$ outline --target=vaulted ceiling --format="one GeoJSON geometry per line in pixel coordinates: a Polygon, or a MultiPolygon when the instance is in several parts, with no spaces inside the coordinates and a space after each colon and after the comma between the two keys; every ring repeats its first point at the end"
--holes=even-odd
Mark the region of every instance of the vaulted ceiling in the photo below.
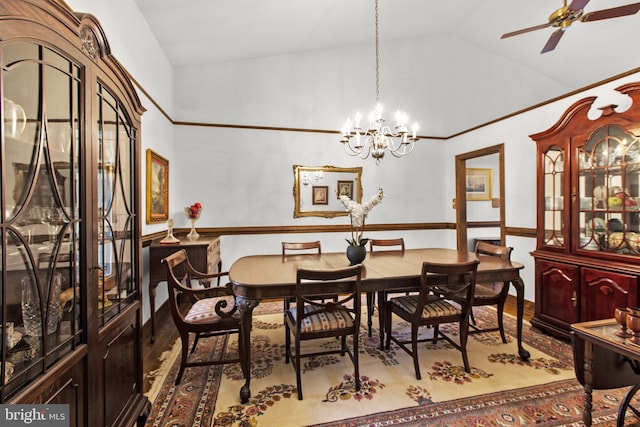
{"type": "MultiPolygon", "coordinates": [[[[640,14],[592,22],[576,21],[568,28],[555,50],[542,54],[541,50],[556,28],[548,27],[505,39],[499,38],[505,33],[546,23],[551,13],[564,5],[560,0],[379,0],[380,45],[392,42],[415,43],[414,55],[433,64],[468,60],[467,65],[456,71],[456,78],[470,98],[491,96],[494,102],[477,102],[466,109],[463,115],[433,131],[442,136],[450,135],[640,67],[640,14]],[[514,85],[508,83],[511,76],[517,79],[518,96],[513,97],[514,85]]],[[[358,45],[369,46],[373,44],[374,0],[135,0],[174,67],[225,62],[358,45]]],[[[584,13],[630,4],[634,0],[591,0],[584,8],[584,13]]],[[[433,105],[447,106],[461,101],[447,98],[446,93],[432,91],[443,99],[430,99],[433,105]]]]}

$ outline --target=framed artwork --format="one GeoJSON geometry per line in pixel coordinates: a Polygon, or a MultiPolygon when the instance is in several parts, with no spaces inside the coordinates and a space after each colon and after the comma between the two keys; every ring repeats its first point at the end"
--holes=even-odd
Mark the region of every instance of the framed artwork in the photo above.
{"type": "Polygon", "coordinates": [[[311,166],[293,165],[294,180],[293,191],[294,207],[293,218],[312,216],[330,218],[341,216],[348,216],[348,213],[338,197],[341,191],[349,191],[349,196],[359,204],[362,200],[362,167],[343,168],[332,166],[311,166]]]}
{"type": "Polygon", "coordinates": [[[168,193],[169,171],[169,163],[166,159],[149,149],[148,148],[147,153],[146,174],[147,172],[146,185],[146,224],[164,222],[168,220],[168,193]]]}
{"type": "Polygon", "coordinates": [[[339,181],[341,180],[337,181],[337,198],[339,199],[340,196],[345,195],[349,197],[351,199],[353,199],[353,181],[339,181]]]}
{"type": "Polygon", "coordinates": [[[491,200],[492,196],[492,169],[488,168],[466,168],[466,197],[468,201],[491,200]]]}
{"type": "Polygon", "coordinates": [[[328,186],[312,186],[312,205],[328,205],[328,186]]]}

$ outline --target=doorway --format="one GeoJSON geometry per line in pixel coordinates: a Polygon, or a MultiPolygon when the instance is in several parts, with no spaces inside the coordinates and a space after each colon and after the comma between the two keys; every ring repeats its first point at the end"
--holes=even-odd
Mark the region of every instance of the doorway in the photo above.
{"type": "MultiPolygon", "coordinates": [[[[504,144],[496,145],[469,152],[456,155],[455,159],[456,177],[456,237],[458,250],[469,250],[468,235],[468,228],[476,229],[485,228],[499,229],[499,240],[501,245],[505,246],[505,193],[504,170],[504,144]],[[485,182],[491,195],[487,198],[475,198],[475,196],[468,197],[467,170],[483,164],[490,165],[489,170],[491,183],[485,182]],[[485,203],[484,207],[498,210],[498,219],[484,219],[468,218],[469,208],[469,199],[473,199],[472,203],[485,203]],[[492,187],[498,188],[498,195],[490,191],[492,187]],[[497,185],[493,184],[494,179],[498,180],[497,185]]],[[[480,190],[488,190],[481,186],[480,190]]]]}

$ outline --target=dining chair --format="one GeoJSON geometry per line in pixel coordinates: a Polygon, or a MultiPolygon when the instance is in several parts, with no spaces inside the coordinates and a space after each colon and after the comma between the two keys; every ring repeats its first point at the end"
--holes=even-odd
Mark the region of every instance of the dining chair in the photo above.
{"type": "MultiPolygon", "coordinates": [[[[282,256],[285,257],[291,255],[317,252],[319,256],[321,253],[321,241],[310,241],[308,242],[282,242],[282,256]]],[[[284,298],[284,311],[286,312],[290,305],[293,300],[292,298],[284,298]]],[[[333,300],[337,300],[337,296],[332,296],[333,300]]]]}
{"type": "Polygon", "coordinates": [[[282,248],[282,255],[286,256],[288,251],[296,251],[298,254],[301,251],[306,251],[308,254],[312,249],[314,253],[317,249],[317,254],[321,254],[321,241],[311,241],[309,242],[281,242],[282,248]]]}
{"type": "MultiPolygon", "coordinates": [[[[370,251],[373,252],[376,247],[381,248],[384,250],[391,250],[404,252],[405,248],[404,238],[395,238],[393,239],[370,239],[369,241],[370,251]]],[[[380,338],[380,348],[383,348],[385,306],[389,293],[393,292],[393,290],[382,290],[378,292],[378,309],[380,338]]],[[[368,328],[368,336],[372,336],[372,317],[375,305],[374,294],[373,292],[367,292],[368,328]]]]}
{"type": "MultiPolygon", "coordinates": [[[[470,327],[471,327],[469,334],[499,331],[503,343],[507,343],[504,330],[503,317],[504,308],[509,289],[509,282],[492,282],[488,283],[476,283],[473,305],[470,315],[471,319],[470,327]],[[478,327],[473,314],[473,307],[495,305],[497,313],[497,326],[482,328],[478,327]]],[[[496,245],[489,243],[480,241],[476,243],[475,252],[478,255],[486,255],[499,257],[504,260],[510,260],[511,253],[513,249],[512,247],[496,245]]]]}
{"type": "Polygon", "coordinates": [[[331,354],[348,354],[354,366],[356,391],[360,390],[358,339],[359,334],[361,310],[361,299],[360,295],[362,264],[339,269],[325,270],[298,269],[296,276],[296,304],[285,311],[285,324],[286,334],[285,363],[292,362],[296,371],[297,388],[299,401],[303,399],[301,380],[301,358],[331,354]],[[301,342],[331,337],[340,338],[339,348],[329,348],[323,351],[302,353],[301,342]],[[330,299],[325,303],[309,297],[324,296],[328,298],[335,294],[340,294],[339,300],[335,301],[330,299]],[[347,335],[352,337],[352,351],[347,345],[347,335]],[[294,345],[292,350],[292,336],[294,345]]]}
{"type": "Polygon", "coordinates": [[[180,368],[174,384],[179,385],[184,372],[187,367],[240,363],[242,352],[242,340],[240,326],[240,316],[235,304],[235,297],[233,293],[231,283],[221,286],[210,286],[206,288],[191,288],[192,283],[228,276],[228,272],[222,272],[207,274],[195,270],[189,261],[186,250],[182,249],[162,259],[165,269],[169,295],[168,299],[173,320],[178,330],[182,346],[180,368]],[[194,334],[194,340],[190,353],[194,352],[200,338],[206,337],[238,334],[238,343],[239,355],[235,357],[224,357],[224,351],[219,358],[211,360],[197,360],[189,361],[189,342],[191,334],[194,334]],[[183,307],[187,304],[188,308],[183,307]]]}
{"type": "Polygon", "coordinates": [[[427,261],[423,262],[420,280],[420,293],[416,295],[407,295],[391,298],[386,305],[386,349],[390,349],[390,342],[393,341],[413,358],[416,378],[421,379],[418,355],[418,342],[430,341],[437,343],[438,337],[442,337],[462,353],[465,372],[470,372],[470,368],[466,348],[469,326],[469,315],[473,300],[478,260],[468,262],[456,264],[446,264],[432,263],[427,261]],[[394,313],[402,319],[411,324],[411,341],[404,341],[392,334],[392,318],[394,313]],[[439,329],[440,325],[447,323],[458,323],[459,328],[459,343],[457,343],[439,329]],[[420,326],[428,326],[433,328],[433,335],[429,338],[419,339],[418,333],[420,326]],[[406,345],[411,344],[411,349],[406,345]]]}

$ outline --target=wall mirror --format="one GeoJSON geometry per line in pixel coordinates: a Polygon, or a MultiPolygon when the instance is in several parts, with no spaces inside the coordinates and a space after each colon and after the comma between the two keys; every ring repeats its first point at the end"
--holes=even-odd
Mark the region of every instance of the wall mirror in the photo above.
{"type": "Polygon", "coordinates": [[[314,167],[293,165],[294,181],[293,193],[294,199],[294,218],[310,216],[316,216],[329,218],[349,215],[338,198],[340,194],[345,194],[360,204],[362,199],[362,185],[361,181],[362,167],[344,168],[330,166],[314,167]]]}

